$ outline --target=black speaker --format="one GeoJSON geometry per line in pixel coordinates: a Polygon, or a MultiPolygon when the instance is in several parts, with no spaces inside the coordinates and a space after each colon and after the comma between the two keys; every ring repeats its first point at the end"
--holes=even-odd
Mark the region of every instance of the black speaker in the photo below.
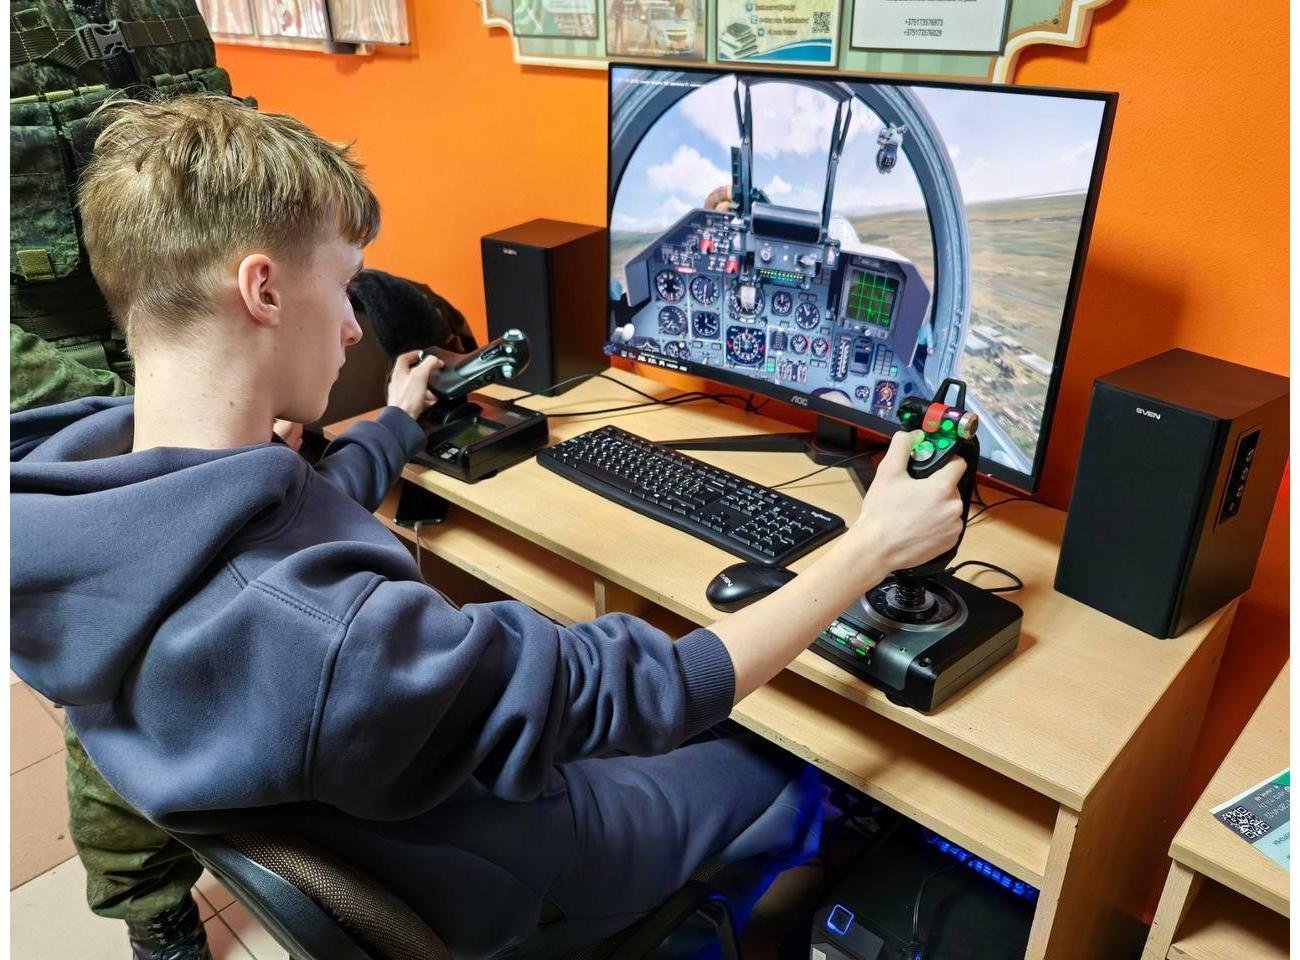
{"type": "Polygon", "coordinates": [[[1288,455],[1289,379],[1184,350],[1172,350],[1096,380],[1055,580],[1055,589],[1159,638],[1176,636],[1249,588],[1288,455]]]}
{"type": "Polygon", "coordinates": [[[509,328],[520,328],[530,339],[531,361],[527,370],[510,385],[538,391],[581,373],[603,369],[609,364],[602,350],[607,339],[604,319],[607,236],[603,228],[551,220],[538,219],[482,237],[482,258],[489,339],[496,338],[509,328]]]}

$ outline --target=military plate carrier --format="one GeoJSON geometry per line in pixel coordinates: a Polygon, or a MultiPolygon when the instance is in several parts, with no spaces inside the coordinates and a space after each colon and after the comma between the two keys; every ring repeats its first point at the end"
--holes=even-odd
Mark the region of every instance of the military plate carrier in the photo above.
{"type": "Polygon", "coordinates": [[[147,99],[202,92],[231,95],[229,74],[215,65],[215,47],[194,0],[11,0],[11,321],[90,367],[112,370],[130,381],[130,364],[103,299],[92,278],[83,244],[75,187],[103,124],[92,114],[106,100],[126,96],[147,99]]]}

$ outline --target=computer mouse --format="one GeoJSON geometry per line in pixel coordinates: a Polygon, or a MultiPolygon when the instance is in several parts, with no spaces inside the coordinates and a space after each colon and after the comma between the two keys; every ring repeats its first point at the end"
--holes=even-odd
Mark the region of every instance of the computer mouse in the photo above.
{"type": "Polygon", "coordinates": [[[715,576],[706,589],[706,597],[714,608],[726,612],[735,611],[774,591],[795,578],[796,572],[787,569],[753,562],[741,562],[728,567],[715,576]]]}

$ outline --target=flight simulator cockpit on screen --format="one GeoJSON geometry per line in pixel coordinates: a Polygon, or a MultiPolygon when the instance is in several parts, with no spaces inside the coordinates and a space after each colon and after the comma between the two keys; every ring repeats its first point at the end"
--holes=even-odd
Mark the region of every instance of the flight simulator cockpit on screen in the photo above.
{"type": "Polygon", "coordinates": [[[841,418],[888,430],[904,395],[930,395],[945,378],[964,378],[981,421],[982,456],[1010,481],[1033,486],[1040,440],[1090,196],[1106,106],[1103,96],[1029,93],[1008,89],[890,84],[843,78],[614,66],[611,70],[609,353],[696,373],[765,392],[841,418]]]}

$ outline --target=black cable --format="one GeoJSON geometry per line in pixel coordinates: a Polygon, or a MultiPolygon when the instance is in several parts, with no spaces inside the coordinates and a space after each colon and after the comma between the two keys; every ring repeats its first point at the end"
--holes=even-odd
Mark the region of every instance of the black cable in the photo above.
{"type": "Polygon", "coordinates": [[[545,415],[556,418],[598,415],[612,413],[658,405],[670,406],[710,399],[720,403],[730,400],[740,401],[746,412],[757,412],[760,408],[754,406],[752,393],[747,396],[737,393],[719,393],[700,391],[690,391],[663,398],[656,397],[634,386],[600,371],[596,371],[577,375],[543,389],[509,398],[512,403],[535,396],[550,396],[556,391],[572,383],[596,378],[605,379],[644,398],[649,402],[600,409],[564,412],[544,411],[545,415]]]}
{"type": "Polygon", "coordinates": [[[1031,496],[1011,496],[990,504],[986,504],[969,517],[967,522],[970,523],[989,510],[1013,502],[1025,502],[1042,503],[1031,496]]]}
{"type": "Polygon", "coordinates": [[[552,396],[554,392],[568,385],[598,377],[603,376],[603,371],[598,370],[580,374],[544,388],[530,392],[521,394],[511,399],[511,403],[536,396],[552,396]]]}
{"type": "Polygon", "coordinates": [[[919,937],[919,916],[925,890],[930,881],[961,866],[959,862],[944,867],[930,874],[923,879],[914,900],[912,915],[912,930],[910,944],[913,960],[923,960],[923,945],[919,937]]]}
{"type": "Polygon", "coordinates": [[[768,489],[777,489],[788,486],[809,478],[830,469],[842,466],[852,461],[880,452],[879,448],[871,448],[845,457],[788,481],[768,486],[768,489]]]}
{"type": "Polygon", "coordinates": [[[974,566],[994,571],[1005,576],[1013,582],[1013,586],[986,588],[986,592],[995,593],[1014,592],[1024,588],[1024,583],[1018,576],[1006,569],[995,564],[979,560],[966,560],[944,571],[947,575],[953,575],[959,570],[965,567],[974,566]]]}
{"type": "Polygon", "coordinates": [[[545,411],[546,416],[556,418],[579,417],[616,413],[660,405],[665,406],[674,406],[708,400],[723,403],[728,400],[737,400],[743,404],[745,399],[741,394],[709,393],[694,391],[662,399],[653,400],[649,402],[632,404],[616,407],[564,412],[545,411]]]}
{"type": "MultiPolygon", "coordinates": [[[[596,378],[606,379],[647,399],[649,402],[599,409],[567,412],[543,411],[547,417],[561,418],[612,414],[657,405],[672,406],[709,399],[722,403],[728,400],[742,401],[744,412],[758,414],[772,402],[770,398],[756,406],[752,392],[745,396],[735,393],[718,393],[699,391],[691,391],[664,398],[658,398],[601,371],[579,374],[579,375],[540,390],[510,398],[512,403],[535,396],[549,396],[555,391],[571,383],[596,378]]],[[[827,470],[842,466],[860,458],[880,452],[881,447],[873,447],[845,457],[788,481],[767,487],[777,489],[802,481],[827,470]]]]}

